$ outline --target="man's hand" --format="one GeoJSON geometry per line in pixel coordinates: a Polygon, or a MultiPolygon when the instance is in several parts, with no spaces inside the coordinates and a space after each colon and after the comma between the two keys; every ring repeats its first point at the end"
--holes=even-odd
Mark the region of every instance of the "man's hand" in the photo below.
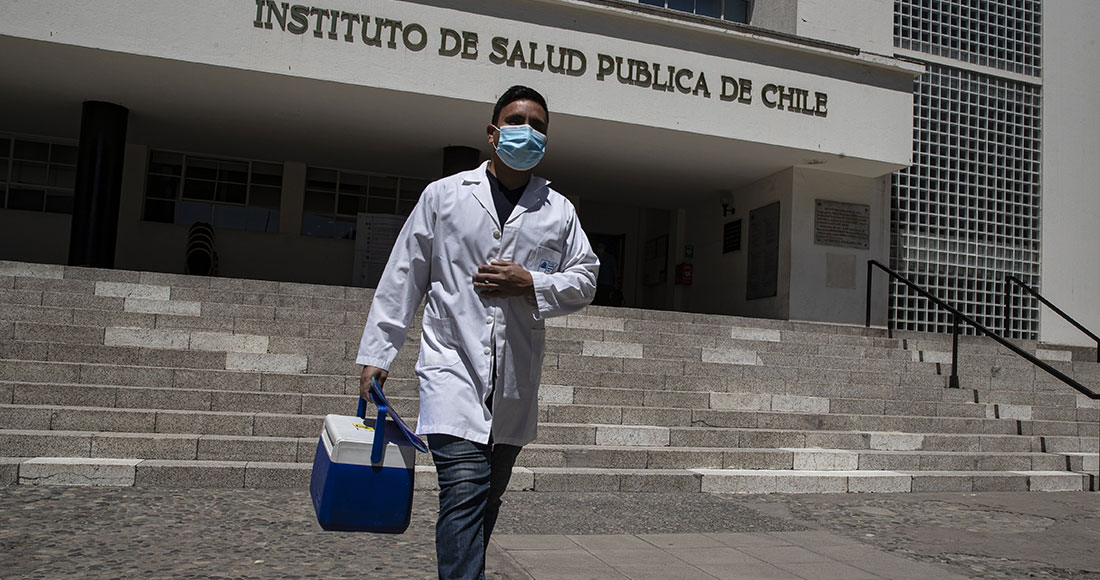
{"type": "Polygon", "coordinates": [[[473,283],[476,290],[483,296],[493,298],[520,296],[534,297],[533,280],[530,273],[520,266],[512,262],[500,260],[494,260],[489,264],[479,265],[477,273],[473,274],[473,283]]]}
{"type": "Polygon", "coordinates": [[[387,371],[380,368],[368,365],[363,368],[360,381],[360,395],[363,399],[370,400],[370,394],[371,378],[375,378],[378,382],[380,389],[383,385],[388,375],[387,371]]]}

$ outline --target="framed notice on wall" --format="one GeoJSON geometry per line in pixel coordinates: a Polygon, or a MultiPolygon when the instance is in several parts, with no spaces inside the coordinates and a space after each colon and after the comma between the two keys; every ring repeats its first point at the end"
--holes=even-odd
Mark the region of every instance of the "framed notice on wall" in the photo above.
{"type": "Polygon", "coordinates": [[[750,211],[747,250],[747,277],[746,298],[750,300],[762,298],[773,297],[777,294],[780,223],[780,202],[773,203],[750,211]]]}
{"type": "Polygon", "coordinates": [[[861,249],[868,249],[870,238],[870,206],[865,204],[859,204],[817,199],[815,203],[815,218],[814,225],[815,245],[822,245],[861,249]]]}

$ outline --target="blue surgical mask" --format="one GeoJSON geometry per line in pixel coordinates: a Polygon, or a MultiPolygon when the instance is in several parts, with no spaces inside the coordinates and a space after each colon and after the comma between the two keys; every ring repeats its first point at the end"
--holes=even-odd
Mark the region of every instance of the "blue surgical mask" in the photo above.
{"type": "Polygon", "coordinates": [[[524,125],[508,125],[501,127],[497,127],[499,134],[496,151],[501,161],[510,168],[519,171],[527,171],[536,166],[544,156],[547,136],[526,124],[524,125]]]}

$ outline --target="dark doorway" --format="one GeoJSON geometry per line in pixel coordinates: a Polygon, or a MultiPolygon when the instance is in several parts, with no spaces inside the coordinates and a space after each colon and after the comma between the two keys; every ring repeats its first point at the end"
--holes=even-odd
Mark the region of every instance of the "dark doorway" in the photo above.
{"type": "Polygon", "coordinates": [[[589,240],[601,262],[600,271],[597,278],[597,292],[592,304],[603,306],[623,306],[623,258],[625,254],[625,235],[589,234],[589,240]]]}

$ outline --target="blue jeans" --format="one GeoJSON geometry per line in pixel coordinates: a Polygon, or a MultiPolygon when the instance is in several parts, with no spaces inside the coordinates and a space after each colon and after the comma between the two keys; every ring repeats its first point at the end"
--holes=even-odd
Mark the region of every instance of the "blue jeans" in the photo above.
{"type": "Polygon", "coordinates": [[[447,435],[429,434],[428,439],[439,481],[439,513],[436,529],[436,543],[439,578],[443,580],[484,580],[485,553],[514,464],[521,447],[506,445],[486,445],[447,435]]]}

